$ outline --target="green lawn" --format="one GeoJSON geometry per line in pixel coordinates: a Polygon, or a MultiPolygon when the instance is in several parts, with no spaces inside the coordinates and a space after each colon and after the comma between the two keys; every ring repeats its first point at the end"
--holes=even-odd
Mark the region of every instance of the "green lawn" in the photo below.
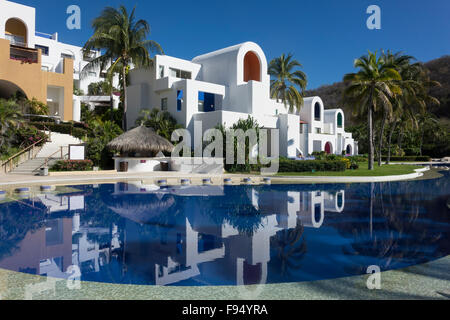
{"type": "Polygon", "coordinates": [[[280,173],[276,176],[380,176],[399,175],[403,175],[413,173],[415,169],[421,168],[421,166],[407,165],[384,165],[380,167],[375,163],[375,170],[371,171],[368,170],[368,163],[360,163],[360,168],[357,170],[347,170],[344,172],[314,172],[316,173],[308,172],[300,172],[280,173]]]}

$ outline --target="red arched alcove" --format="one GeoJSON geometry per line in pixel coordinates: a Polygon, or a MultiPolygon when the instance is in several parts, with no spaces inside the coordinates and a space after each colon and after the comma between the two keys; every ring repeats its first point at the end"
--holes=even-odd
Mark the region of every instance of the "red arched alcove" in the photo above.
{"type": "Polygon", "coordinates": [[[247,82],[252,80],[255,81],[261,81],[261,65],[258,57],[255,53],[250,51],[245,55],[244,60],[244,82],[247,82]]]}
{"type": "Polygon", "coordinates": [[[327,154],[331,154],[333,152],[332,148],[332,144],[329,142],[327,142],[325,146],[325,151],[327,154]]]}

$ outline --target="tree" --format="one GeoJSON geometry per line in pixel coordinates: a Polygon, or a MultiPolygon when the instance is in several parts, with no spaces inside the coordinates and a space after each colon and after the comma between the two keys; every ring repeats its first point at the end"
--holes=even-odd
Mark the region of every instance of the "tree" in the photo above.
{"type": "Polygon", "coordinates": [[[112,83],[113,75],[118,72],[121,74],[121,78],[123,95],[123,130],[127,131],[127,121],[126,117],[127,109],[127,72],[132,64],[135,68],[144,67],[149,67],[153,65],[153,61],[150,57],[150,53],[162,53],[163,51],[161,47],[157,42],[146,39],[150,32],[150,25],[144,20],[136,20],[134,7],[129,15],[126,7],[122,5],[117,9],[108,6],[102,11],[101,15],[94,20],[92,26],[95,32],[86,43],[83,49],[85,53],[90,53],[94,50],[101,50],[102,54],[91,61],[83,70],[83,74],[93,70],[97,71],[108,68],[107,79],[112,83]]]}
{"type": "Polygon", "coordinates": [[[292,60],[293,56],[291,53],[287,55],[283,54],[281,56],[272,60],[269,65],[268,73],[272,77],[270,94],[272,99],[283,102],[285,106],[289,105],[289,112],[299,111],[303,104],[303,94],[307,85],[307,77],[305,73],[299,70],[295,70],[295,69],[303,66],[296,60],[292,60]]]}
{"type": "Polygon", "coordinates": [[[394,80],[401,80],[401,77],[397,70],[391,65],[386,63],[382,56],[377,57],[377,52],[373,53],[369,51],[367,55],[355,60],[354,67],[361,69],[356,73],[352,73],[344,75],[344,81],[349,85],[344,92],[344,98],[345,102],[354,108],[355,113],[361,115],[367,115],[369,160],[368,170],[374,170],[374,142],[373,119],[374,112],[385,109],[392,110],[392,105],[391,101],[396,95],[400,95],[402,91],[394,82],[394,80]]]}

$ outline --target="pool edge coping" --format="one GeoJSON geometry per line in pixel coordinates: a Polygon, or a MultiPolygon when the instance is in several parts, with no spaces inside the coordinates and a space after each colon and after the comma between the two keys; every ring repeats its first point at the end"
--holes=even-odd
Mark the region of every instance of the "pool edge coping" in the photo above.
{"type": "MultiPolygon", "coordinates": [[[[262,179],[267,176],[258,176],[250,174],[247,175],[241,174],[236,175],[232,174],[212,175],[204,174],[198,174],[194,175],[190,174],[164,175],[147,174],[143,175],[130,174],[126,175],[106,176],[72,176],[68,175],[64,177],[40,177],[40,179],[27,179],[16,181],[10,181],[4,182],[0,181],[0,187],[15,187],[26,184],[27,185],[51,184],[58,185],[77,184],[89,182],[104,182],[133,181],[153,179],[160,179],[205,178],[217,178],[215,179],[229,178],[244,179],[242,178],[262,179]]],[[[294,184],[309,183],[313,184],[318,183],[362,183],[402,181],[411,180],[422,177],[424,173],[431,169],[428,167],[414,169],[414,173],[403,175],[379,176],[356,176],[352,177],[338,176],[283,176],[285,177],[267,175],[274,183],[292,183],[294,184]]],[[[11,175],[6,176],[11,177],[11,175]]]]}

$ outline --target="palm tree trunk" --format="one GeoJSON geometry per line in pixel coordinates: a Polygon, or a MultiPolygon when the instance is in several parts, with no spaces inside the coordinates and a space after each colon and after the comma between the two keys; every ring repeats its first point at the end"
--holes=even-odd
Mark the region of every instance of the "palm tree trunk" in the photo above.
{"type": "Polygon", "coordinates": [[[396,128],[397,123],[395,122],[392,127],[389,134],[388,147],[388,154],[386,164],[389,165],[390,163],[391,154],[392,138],[394,132],[396,128]]]}
{"type": "Polygon", "coordinates": [[[379,138],[378,158],[378,164],[381,168],[382,164],[382,151],[384,134],[387,116],[387,111],[385,110],[382,121],[379,138]]]}
{"type": "Polygon", "coordinates": [[[371,104],[368,111],[368,130],[369,150],[369,155],[368,153],[369,159],[368,170],[374,170],[374,155],[373,126],[373,108],[372,104],[371,104]]]}
{"type": "Polygon", "coordinates": [[[123,129],[126,133],[127,129],[127,94],[126,75],[126,69],[125,64],[122,68],[122,73],[123,97],[123,107],[124,111],[123,116],[123,129]]]}

